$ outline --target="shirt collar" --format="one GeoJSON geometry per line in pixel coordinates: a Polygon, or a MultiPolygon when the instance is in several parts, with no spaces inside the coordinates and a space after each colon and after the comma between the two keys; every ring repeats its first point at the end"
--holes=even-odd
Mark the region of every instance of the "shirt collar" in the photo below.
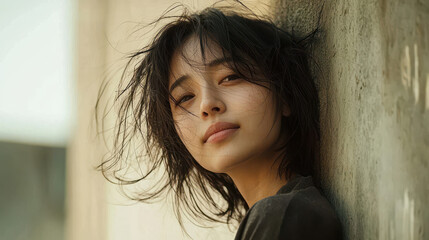
{"type": "Polygon", "coordinates": [[[288,181],[285,185],[280,188],[276,194],[276,195],[280,194],[284,194],[301,189],[309,187],[314,185],[313,182],[312,176],[303,176],[299,174],[296,174],[293,178],[288,181]]]}

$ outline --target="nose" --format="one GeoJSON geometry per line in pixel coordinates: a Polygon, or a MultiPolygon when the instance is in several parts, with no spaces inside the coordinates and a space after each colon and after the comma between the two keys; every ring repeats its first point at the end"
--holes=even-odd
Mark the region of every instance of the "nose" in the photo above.
{"type": "Polygon", "coordinates": [[[202,93],[202,98],[200,108],[201,118],[205,118],[219,114],[220,114],[226,111],[226,107],[225,103],[221,100],[221,96],[218,94],[216,90],[212,90],[208,89],[202,93]]]}

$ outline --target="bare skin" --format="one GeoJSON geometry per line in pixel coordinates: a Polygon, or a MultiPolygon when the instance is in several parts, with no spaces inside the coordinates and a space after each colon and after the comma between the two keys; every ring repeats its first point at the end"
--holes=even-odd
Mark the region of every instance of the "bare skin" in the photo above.
{"type": "Polygon", "coordinates": [[[274,99],[270,90],[239,78],[224,62],[220,61],[224,57],[221,50],[214,44],[208,43],[205,62],[199,47],[199,40],[195,37],[191,37],[172,57],[169,84],[171,94],[188,112],[177,106],[170,99],[170,106],[176,125],[176,129],[182,141],[197,162],[207,170],[217,173],[226,173],[231,177],[250,208],[259,200],[274,195],[281,187],[287,183],[286,179],[277,177],[278,162],[273,162],[279,153],[272,150],[279,144],[278,140],[281,124],[281,115],[288,116],[290,112],[288,105],[284,107],[279,115],[274,106],[274,99]],[[240,126],[235,130],[227,134],[222,139],[214,141],[209,140],[205,141],[204,136],[209,127],[220,122],[226,122],[240,126]],[[171,88],[178,79],[186,79],[174,88],[171,88]]]}
{"type": "Polygon", "coordinates": [[[260,158],[255,158],[254,161],[250,161],[246,162],[246,166],[237,166],[233,169],[226,173],[233,179],[233,180],[249,207],[251,207],[258,201],[267,197],[275,195],[280,188],[288,182],[285,178],[278,178],[277,172],[278,164],[270,165],[273,163],[270,158],[265,157],[265,158],[261,156],[260,158]]]}

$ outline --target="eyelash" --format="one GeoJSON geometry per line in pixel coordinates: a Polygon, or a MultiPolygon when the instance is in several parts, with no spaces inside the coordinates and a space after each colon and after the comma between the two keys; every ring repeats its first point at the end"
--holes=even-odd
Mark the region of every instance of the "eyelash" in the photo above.
{"type": "MultiPolygon", "coordinates": [[[[241,77],[236,74],[233,74],[229,75],[221,80],[220,83],[222,83],[225,79],[229,79],[229,78],[233,77],[235,78],[231,79],[228,81],[227,82],[235,80],[240,79],[240,78],[241,77]]],[[[176,101],[175,105],[177,106],[187,101],[182,101],[188,97],[192,97],[189,99],[192,99],[193,95],[184,95],[184,96],[180,98],[180,99],[176,101]]]]}
{"type": "Polygon", "coordinates": [[[190,99],[194,96],[190,95],[186,95],[184,96],[177,101],[176,102],[176,106],[181,105],[179,104],[184,103],[181,101],[184,101],[182,100],[188,97],[192,97],[190,99]]]}
{"type": "Polygon", "coordinates": [[[229,75],[220,81],[223,82],[223,80],[224,80],[231,77],[236,77],[233,79],[228,81],[230,81],[235,80],[240,78],[241,77],[236,74],[233,74],[229,75]]]}

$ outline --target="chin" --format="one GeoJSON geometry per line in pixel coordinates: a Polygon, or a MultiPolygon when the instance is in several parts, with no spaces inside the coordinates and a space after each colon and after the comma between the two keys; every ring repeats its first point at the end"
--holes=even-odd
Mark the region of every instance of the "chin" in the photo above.
{"type": "Polygon", "coordinates": [[[214,173],[225,173],[229,168],[228,166],[220,165],[212,165],[207,168],[206,169],[214,173]]]}
{"type": "Polygon", "coordinates": [[[228,172],[236,166],[238,160],[229,158],[228,159],[222,158],[224,159],[217,159],[213,160],[213,159],[209,162],[213,163],[209,165],[206,169],[214,173],[226,173],[228,172]]]}

